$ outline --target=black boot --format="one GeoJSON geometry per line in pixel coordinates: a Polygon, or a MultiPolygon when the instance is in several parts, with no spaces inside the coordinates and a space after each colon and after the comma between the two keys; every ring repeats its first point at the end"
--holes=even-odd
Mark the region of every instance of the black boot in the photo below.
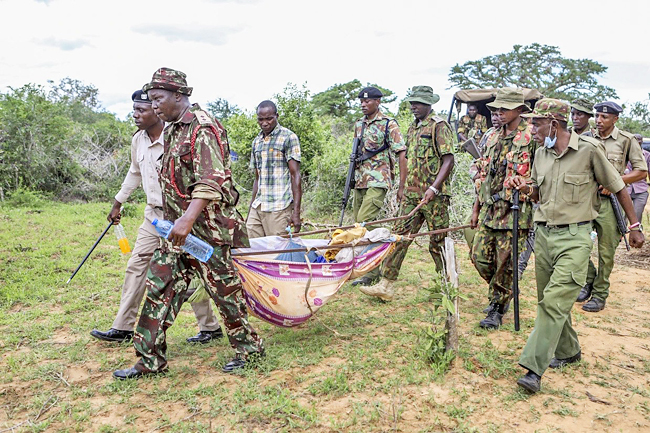
{"type": "Polygon", "coordinates": [[[590,298],[593,287],[592,283],[586,283],[582,288],[577,298],[576,302],[583,302],[590,298]]]}
{"type": "Polygon", "coordinates": [[[503,316],[507,305],[499,304],[494,304],[493,309],[487,314],[486,318],[480,321],[479,326],[486,329],[498,329],[501,325],[503,316]]]}
{"type": "Polygon", "coordinates": [[[517,385],[526,390],[528,393],[533,394],[539,391],[541,386],[541,377],[535,373],[529,370],[525,375],[517,380],[517,385]]]}
{"type": "Polygon", "coordinates": [[[115,342],[127,342],[132,340],[134,333],[133,331],[118,330],[111,327],[108,331],[104,332],[94,329],[90,332],[91,336],[101,340],[115,342]]]}
{"type": "Polygon", "coordinates": [[[214,331],[201,331],[195,336],[187,338],[186,341],[189,343],[197,343],[206,344],[213,340],[223,338],[224,334],[221,328],[214,331]]]}

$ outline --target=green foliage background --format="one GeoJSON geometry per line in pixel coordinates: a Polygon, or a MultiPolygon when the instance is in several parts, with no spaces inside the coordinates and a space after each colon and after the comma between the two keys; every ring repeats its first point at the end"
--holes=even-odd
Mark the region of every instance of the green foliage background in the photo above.
{"type": "MultiPolygon", "coordinates": [[[[131,119],[124,121],[103,109],[97,100],[98,88],[66,77],[58,83],[50,82],[48,86],[29,84],[0,93],[0,200],[7,205],[18,205],[26,200],[40,199],[96,201],[110,201],[118,190],[129,165],[131,136],[136,129],[131,119]]],[[[306,86],[289,83],[273,97],[278,107],[280,123],[295,132],[301,140],[303,185],[303,215],[313,221],[332,222],[338,214],[347,171],[353,133],[354,120],[360,115],[357,94],[364,86],[358,79],[336,85],[312,96],[306,86]]],[[[592,61],[563,59],[557,48],[535,44],[525,47],[515,46],[513,52],[456,65],[451,69],[450,80],[463,87],[517,84],[530,86],[539,85],[542,92],[561,97],[572,97],[576,88],[570,81],[586,80],[589,95],[615,95],[614,91],[593,80],[607,68],[592,61]],[[548,77],[556,67],[562,68],[563,86],[548,87],[548,77]],[[526,82],[517,82],[517,71],[537,67],[548,66],[536,76],[529,74],[526,82]],[[500,78],[488,71],[510,61],[509,73],[500,78]],[[576,65],[591,66],[581,74],[568,74],[576,65]]],[[[249,166],[252,141],[259,132],[255,112],[243,110],[223,99],[218,99],[207,104],[205,108],[222,121],[227,130],[231,148],[239,157],[233,164],[234,177],[242,194],[240,206],[244,212],[250,202],[253,176],[249,166]]],[[[465,221],[473,200],[473,188],[467,171],[472,159],[466,154],[458,152],[453,177],[452,224],[460,224],[465,221]]],[[[650,98],[626,107],[626,115],[619,119],[619,128],[650,137],[650,98]]],[[[403,99],[396,116],[404,135],[413,119],[408,105],[403,99]]],[[[397,207],[390,204],[395,191],[389,194],[385,214],[395,213],[397,207]]],[[[389,89],[382,88],[387,102],[396,101],[398,97],[389,89]]],[[[142,201],[144,194],[138,189],[131,202],[142,201]]],[[[445,107],[445,100],[436,106],[445,107]]]]}

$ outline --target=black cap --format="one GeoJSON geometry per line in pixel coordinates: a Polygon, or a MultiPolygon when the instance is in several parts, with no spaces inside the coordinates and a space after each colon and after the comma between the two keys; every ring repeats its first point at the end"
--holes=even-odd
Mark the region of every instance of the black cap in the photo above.
{"type": "Polygon", "coordinates": [[[147,93],[142,91],[143,90],[136,90],[132,95],[132,101],[135,102],[151,103],[151,101],[148,97],[147,93]]]}
{"type": "Polygon", "coordinates": [[[380,90],[375,87],[365,87],[365,88],[361,90],[358,96],[359,99],[378,99],[384,96],[380,90]]]}
{"type": "Polygon", "coordinates": [[[624,109],[619,105],[614,102],[610,101],[605,102],[598,103],[594,105],[595,111],[601,113],[609,113],[614,114],[618,116],[624,109]]]}

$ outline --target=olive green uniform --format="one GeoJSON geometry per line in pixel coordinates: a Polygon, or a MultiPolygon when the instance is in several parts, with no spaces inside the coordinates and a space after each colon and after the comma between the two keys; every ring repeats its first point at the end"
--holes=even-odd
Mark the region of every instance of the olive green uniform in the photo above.
{"type": "Polygon", "coordinates": [[[559,156],[554,149],[541,148],[537,150],[531,177],[533,186],[539,188],[539,207],[535,213],[536,233],[535,251],[536,255],[536,274],[538,301],[535,325],[519,360],[521,366],[541,376],[549,365],[552,358],[566,359],[576,355],[580,350],[578,338],[571,321],[571,309],[580,290],[585,283],[587,266],[592,244],[590,236],[593,221],[598,215],[599,199],[597,191],[599,184],[614,192],[622,190],[625,185],[617,171],[608,161],[603,148],[595,139],[578,135],[573,132],[566,150],[559,156]]]}
{"type": "MultiPolygon", "coordinates": [[[[409,215],[419,204],[427,190],[435,181],[441,169],[443,155],[453,154],[453,150],[456,143],[451,127],[444,119],[434,115],[433,111],[422,121],[416,120],[410,125],[407,135],[408,159],[408,171],[405,192],[404,204],[401,215],[409,215]]],[[[449,218],[448,209],[451,192],[451,173],[440,186],[440,194],[436,196],[410,218],[400,222],[394,230],[395,234],[404,235],[418,232],[426,221],[429,232],[449,227],[449,218]]],[[[382,273],[384,278],[391,280],[396,280],[411,241],[402,241],[397,243],[395,250],[388,256],[384,262],[382,273]]],[[[445,234],[430,236],[429,245],[429,251],[434,261],[438,273],[444,272],[443,259],[441,249],[444,245],[445,234]]]]}
{"type": "MultiPolygon", "coordinates": [[[[614,258],[616,249],[621,239],[621,235],[618,229],[615,215],[609,198],[601,195],[599,216],[595,221],[594,227],[598,235],[598,272],[591,259],[588,264],[587,282],[593,284],[592,297],[603,301],[608,298],[610,285],[609,278],[614,265],[614,258]]],[[[628,132],[619,130],[616,125],[608,137],[601,137],[599,133],[595,131],[595,138],[603,144],[608,159],[620,175],[623,175],[629,160],[634,170],[647,170],[648,168],[640,146],[634,136],[628,132]]]]}

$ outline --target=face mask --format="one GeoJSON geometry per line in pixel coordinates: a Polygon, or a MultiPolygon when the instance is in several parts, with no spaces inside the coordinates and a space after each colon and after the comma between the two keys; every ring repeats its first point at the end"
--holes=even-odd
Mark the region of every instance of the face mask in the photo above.
{"type": "MultiPolygon", "coordinates": [[[[556,143],[557,139],[557,132],[552,140],[550,137],[550,136],[545,137],[544,143],[544,147],[549,149],[554,147],[556,143]]],[[[553,123],[549,124],[549,136],[552,128],[552,124],[553,123]]]]}

